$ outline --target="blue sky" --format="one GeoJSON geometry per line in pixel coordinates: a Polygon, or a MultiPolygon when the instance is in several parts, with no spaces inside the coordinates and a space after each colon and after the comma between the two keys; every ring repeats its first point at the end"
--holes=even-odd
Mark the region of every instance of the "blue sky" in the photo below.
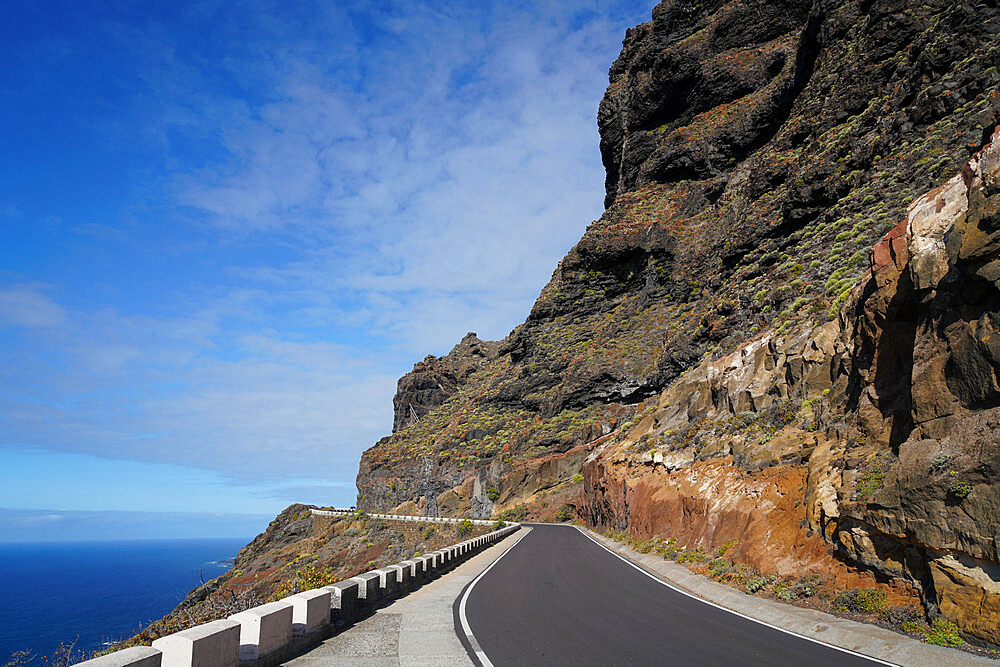
{"type": "MultiPolygon", "coordinates": [[[[626,28],[648,19],[653,2],[442,3],[152,2],[63,3],[8,0],[0,11],[0,504],[0,531],[13,540],[38,509],[102,513],[95,537],[111,536],[135,522],[127,512],[212,513],[230,535],[239,516],[250,536],[290,502],[351,505],[359,454],[391,429],[395,380],[427,354],[445,354],[467,331],[500,339],[522,320],[558,261],[601,210],[604,183],[594,115],[626,28]]],[[[165,532],[184,535],[183,523],[164,521],[165,532]]]]}

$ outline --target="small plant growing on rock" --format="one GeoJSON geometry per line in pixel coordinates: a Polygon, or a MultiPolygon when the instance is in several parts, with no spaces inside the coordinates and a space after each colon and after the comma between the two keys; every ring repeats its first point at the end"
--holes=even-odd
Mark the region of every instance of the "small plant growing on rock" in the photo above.
{"type": "Polygon", "coordinates": [[[858,479],[853,499],[859,501],[866,501],[874,495],[883,486],[886,474],[891,466],[892,459],[889,454],[880,454],[870,458],[866,464],[865,471],[858,479]]]}
{"type": "Polygon", "coordinates": [[[763,575],[751,577],[746,580],[745,589],[748,594],[754,594],[764,590],[773,584],[777,581],[776,575],[767,576],[763,576],[763,575]]]}
{"type": "Polygon", "coordinates": [[[886,595],[884,591],[873,588],[865,589],[852,589],[839,593],[833,601],[832,606],[839,611],[868,614],[877,614],[886,610],[886,595]]]}
{"type": "Polygon", "coordinates": [[[715,556],[719,558],[723,556],[735,546],[736,540],[734,539],[726,542],[720,546],[715,549],[715,556]]]}
{"type": "Polygon", "coordinates": [[[501,512],[500,519],[504,521],[510,521],[515,522],[520,521],[526,517],[528,512],[527,508],[524,504],[520,504],[501,512]]]}
{"type": "Polygon", "coordinates": [[[699,562],[704,561],[707,557],[700,547],[693,550],[685,549],[677,555],[676,562],[680,563],[691,562],[699,562]]]}
{"type": "Polygon", "coordinates": [[[434,534],[435,530],[433,525],[428,525],[423,532],[423,538],[426,540],[431,538],[434,534]]]}
{"type": "Polygon", "coordinates": [[[796,599],[798,596],[793,587],[786,582],[780,581],[775,586],[774,593],[779,599],[788,601],[796,599]]]}
{"type": "Polygon", "coordinates": [[[474,528],[472,522],[468,518],[458,523],[456,530],[457,536],[462,537],[467,536],[472,534],[474,528]]]}
{"type": "Polygon", "coordinates": [[[959,634],[957,626],[952,622],[939,617],[932,624],[930,629],[925,635],[923,639],[925,643],[941,646],[956,647],[962,646],[966,643],[959,634]]]}
{"type": "Polygon", "coordinates": [[[959,499],[964,499],[972,492],[972,486],[967,482],[956,479],[952,481],[948,488],[948,493],[949,495],[959,499]]]}
{"type": "Polygon", "coordinates": [[[491,502],[495,502],[499,499],[500,495],[499,489],[495,487],[490,487],[487,491],[486,495],[491,502]]]}
{"type": "Polygon", "coordinates": [[[493,531],[499,530],[505,527],[506,527],[506,523],[502,520],[497,520],[493,526],[493,531]]]}
{"type": "Polygon", "coordinates": [[[946,469],[953,459],[953,456],[948,454],[942,454],[933,459],[931,463],[931,468],[936,472],[941,472],[946,469]]]}
{"type": "Polygon", "coordinates": [[[573,519],[575,512],[573,506],[568,504],[563,504],[554,517],[557,522],[565,522],[570,521],[573,519]]]}
{"type": "Polygon", "coordinates": [[[906,632],[922,631],[923,613],[918,607],[912,605],[900,607],[888,607],[883,614],[885,619],[889,624],[900,628],[906,632]]]}
{"type": "Polygon", "coordinates": [[[723,558],[716,558],[709,562],[709,572],[712,578],[717,579],[721,579],[730,572],[730,564],[728,560],[723,558]]]}
{"type": "Polygon", "coordinates": [[[573,475],[572,479],[572,483],[582,483],[584,479],[583,475],[579,473],[573,475]]]}
{"type": "Polygon", "coordinates": [[[791,588],[797,597],[806,598],[813,597],[816,593],[821,583],[820,577],[816,575],[810,575],[799,579],[791,588]]]}

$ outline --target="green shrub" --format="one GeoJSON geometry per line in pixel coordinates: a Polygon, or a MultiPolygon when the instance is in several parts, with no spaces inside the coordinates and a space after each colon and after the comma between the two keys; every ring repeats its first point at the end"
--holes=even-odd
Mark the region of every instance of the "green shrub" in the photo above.
{"type": "Polygon", "coordinates": [[[716,557],[722,557],[735,546],[736,540],[734,539],[726,542],[720,546],[716,548],[715,553],[716,557]]]}
{"type": "Polygon", "coordinates": [[[923,610],[914,605],[909,605],[900,607],[888,607],[882,616],[892,625],[900,628],[907,632],[913,632],[920,629],[924,618],[923,610]]]}
{"type": "Polygon", "coordinates": [[[583,475],[579,473],[573,475],[572,479],[572,483],[582,483],[584,479],[583,475]]]}
{"type": "Polygon", "coordinates": [[[716,558],[709,562],[709,572],[713,579],[720,579],[729,573],[730,568],[730,564],[728,560],[723,558],[716,558]]]}
{"type": "Polygon", "coordinates": [[[953,623],[942,618],[938,618],[932,624],[931,629],[924,635],[923,642],[940,646],[957,647],[964,645],[965,641],[960,636],[957,626],[953,623]]]}
{"type": "Polygon", "coordinates": [[[429,525],[425,527],[423,532],[423,536],[424,540],[429,539],[434,535],[435,529],[433,525],[429,525]]]}
{"type": "Polygon", "coordinates": [[[506,523],[501,520],[497,520],[493,526],[493,531],[499,530],[505,527],[506,527],[506,523]]]}
{"type": "Polygon", "coordinates": [[[555,520],[559,522],[564,522],[571,521],[574,517],[575,513],[575,509],[571,504],[563,504],[555,515],[555,520]]]}
{"type": "Polygon", "coordinates": [[[761,575],[751,577],[746,580],[745,589],[748,594],[754,594],[763,590],[764,590],[776,582],[777,578],[775,575],[765,576],[761,575]]]}
{"type": "Polygon", "coordinates": [[[939,472],[943,471],[950,463],[953,459],[953,455],[941,454],[931,461],[931,466],[934,471],[939,472]]]}
{"type": "Polygon", "coordinates": [[[504,521],[517,522],[521,521],[526,517],[528,512],[527,508],[524,504],[520,504],[501,512],[500,519],[504,521]]]}
{"type": "Polygon", "coordinates": [[[693,550],[686,549],[677,554],[676,562],[680,563],[691,562],[699,562],[704,561],[707,557],[700,547],[693,550]]]}
{"type": "Polygon", "coordinates": [[[735,563],[731,569],[728,577],[735,582],[742,585],[752,578],[757,577],[757,572],[751,567],[743,563],[735,563]]]}
{"type": "Polygon", "coordinates": [[[886,595],[884,591],[873,588],[865,589],[853,589],[841,592],[832,602],[832,606],[840,611],[869,614],[876,614],[886,610],[886,595]]]}
{"type": "Polygon", "coordinates": [[[820,585],[821,581],[819,577],[815,575],[800,578],[791,588],[796,597],[802,597],[806,598],[813,597],[820,585]]]}
{"type": "Polygon", "coordinates": [[[786,582],[778,582],[775,586],[774,592],[778,598],[786,601],[796,599],[798,596],[794,588],[786,582]]]}
{"type": "Polygon", "coordinates": [[[892,462],[890,454],[880,454],[869,459],[866,464],[865,471],[858,479],[854,495],[854,500],[866,501],[883,487],[886,473],[890,470],[892,462]]]}
{"type": "Polygon", "coordinates": [[[486,495],[491,502],[495,502],[499,499],[500,495],[499,489],[495,487],[490,487],[487,491],[486,495]]]}
{"type": "Polygon", "coordinates": [[[972,492],[972,486],[967,482],[955,480],[951,482],[948,488],[948,494],[957,498],[962,499],[966,498],[972,492]]]}
{"type": "Polygon", "coordinates": [[[472,534],[474,528],[472,522],[467,519],[460,521],[457,525],[456,531],[458,536],[461,537],[467,536],[472,534]]]}

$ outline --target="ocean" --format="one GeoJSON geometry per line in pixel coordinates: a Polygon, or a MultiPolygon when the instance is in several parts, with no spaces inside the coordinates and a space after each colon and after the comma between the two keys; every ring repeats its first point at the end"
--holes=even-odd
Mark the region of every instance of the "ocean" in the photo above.
{"type": "Polygon", "coordinates": [[[161,617],[175,607],[190,589],[200,585],[199,568],[206,581],[223,573],[241,548],[251,539],[210,539],[0,544],[0,665],[5,664],[13,651],[31,648],[39,657],[51,655],[61,642],[71,642],[78,637],[76,648],[88,651],[101,648],[106,642],[131,636],[137,627],[161,617]]]}

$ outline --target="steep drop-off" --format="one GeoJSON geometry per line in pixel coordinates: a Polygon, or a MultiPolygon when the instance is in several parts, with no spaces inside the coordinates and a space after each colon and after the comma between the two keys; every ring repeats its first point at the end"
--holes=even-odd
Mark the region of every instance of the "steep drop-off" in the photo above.
{"type": "Polygon", "coordinates": [[[360,508],[490,517],[519,504],[538,507],[552,494],[574,501],[589,524],[645,537],[667,535],[708,548],[736,539],[735,554],[764,571],[825,573],[845,583],[873,577],[918,591],[929,613],[953,620],[966,634],[1000,644],[1000,323],[1000,99],[1000,13],[995,2],[794,1],[661,2],[651,21],[628,31],[597,116],[607,180],[607,210],[560,263],[526,320],[499,344],[466,337],[447,357],[427,359],[399,382],[393,433],[363,454],[358,480],[360,508]]]}

